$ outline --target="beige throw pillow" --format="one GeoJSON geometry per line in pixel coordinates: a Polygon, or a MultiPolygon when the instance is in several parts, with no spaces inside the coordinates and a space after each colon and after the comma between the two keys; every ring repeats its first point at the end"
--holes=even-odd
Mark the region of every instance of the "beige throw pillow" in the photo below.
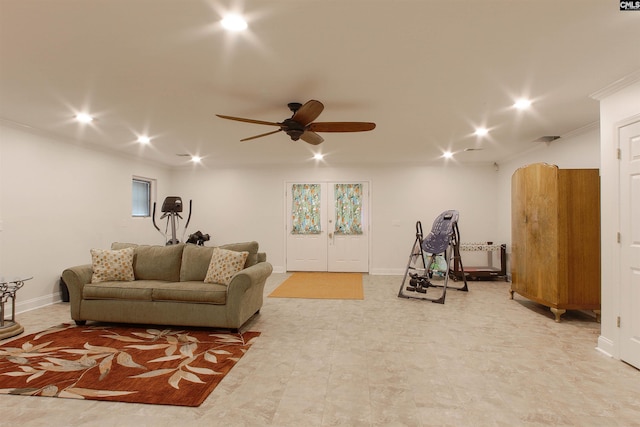
{"type": "Polygon", "coordinates": [[[134,248],[125,248],[127,249],[115,250],[91,249],[92,265],[93,273],[91,283],[96,283],[108,281],[131,281],[135,280],[133,268],[133,264],[134,248]]]}
{"type": "Polygon", "coordinates": [[[240,252],[223,249],[216,247],[213,252],[206,276],[204,280],[205,283],[215,283],[229,285],[233,276],[244,268],[244,265],[249,253],[245,251],[240,252]]]}

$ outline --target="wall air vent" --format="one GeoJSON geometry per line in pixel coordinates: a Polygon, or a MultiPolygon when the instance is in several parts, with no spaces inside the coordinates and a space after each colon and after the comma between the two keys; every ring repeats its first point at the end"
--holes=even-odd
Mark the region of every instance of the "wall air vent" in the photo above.
{"type": "Polygon", "coordinates": [[[560,136],[553,136],[555,135],[549,136],[542,136],[532,142],[543,142],[548,144],[560,138],[560,136]]]}

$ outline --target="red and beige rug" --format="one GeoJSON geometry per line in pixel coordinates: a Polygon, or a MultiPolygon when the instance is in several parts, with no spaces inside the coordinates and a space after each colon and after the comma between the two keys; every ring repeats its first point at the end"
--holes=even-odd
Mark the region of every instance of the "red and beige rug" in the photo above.
{"type": "Polygon", "coordinates": [[[78,326],[63,324],[38,333],[25,336],[0,346],[0,394],[25,395],[186,406],[199,406],[245,353],[260,333],[248,332],[239,334],[223,333],[202,329],[163,329],[151,327],[107,326],[78,326]]]}

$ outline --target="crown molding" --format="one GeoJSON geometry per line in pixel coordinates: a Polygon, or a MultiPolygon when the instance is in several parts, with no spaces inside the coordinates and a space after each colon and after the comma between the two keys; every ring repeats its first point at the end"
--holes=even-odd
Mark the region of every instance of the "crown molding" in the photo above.
{"type": "Polygon", "coordinates": [[[599,130],[600,123],[599,120],[594,122],[593,122],[581,127],[568,132],[564,134],[560,135],[560,137],[565,139],[576,136],[595,130],[599,130]]]}
{"type": "Polygon", "coordinates": [[[639,81],[640,81],[640,70],[636,70],[636,71],[620,79],[589,95],[589,97],[599,101],[639,81]]]}

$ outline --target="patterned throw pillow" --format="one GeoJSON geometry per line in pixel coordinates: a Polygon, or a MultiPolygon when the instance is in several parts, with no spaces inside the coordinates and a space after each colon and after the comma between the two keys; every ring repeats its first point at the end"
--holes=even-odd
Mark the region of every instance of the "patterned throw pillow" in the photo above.
{"type": "Polygon", "coordinates": [[[206,276],[204,280],[205,283],[215,283],[229,285],[233,276],[244,268],[244,265],[249,253],[245,251],[240,252],[223,249],[215,247],[213,252],[206,276]]]}
{"type": "Polygon", "coordinates": [[[114,250],[90,249],[92,260],[93,275],[90,283],[96,283],[108,281],[131,281],[135,280],[133,268],[133,264],[134,248],[125,248],[127,249],[114,250]]]}

